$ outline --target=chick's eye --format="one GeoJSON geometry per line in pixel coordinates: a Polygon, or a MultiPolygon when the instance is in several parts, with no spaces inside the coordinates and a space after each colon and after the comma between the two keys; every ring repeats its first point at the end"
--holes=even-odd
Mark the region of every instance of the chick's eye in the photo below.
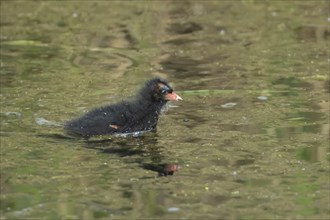
{"type": "Polygon", "coordinates": [[[167,92],[168,91],[164,89],[162,90],[161,91],[162,94],[166,94],[167,92]]]}

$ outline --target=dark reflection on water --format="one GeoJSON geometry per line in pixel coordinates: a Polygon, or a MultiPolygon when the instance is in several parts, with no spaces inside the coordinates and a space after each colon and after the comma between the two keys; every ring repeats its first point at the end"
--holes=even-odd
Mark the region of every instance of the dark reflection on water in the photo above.
{"type": "Polygon", "coordinates": [[[245,132],[249,134],[259,134],[266,133],[266,130],[260,126],[256,125],[241,125],[225,124],[221,124],[220,126],[222,131],[236,131],[245,132]]]}
{"type": "Polygon", "coordinates": [[[297,27],[296,30],[297,38],[302,41],[309,41],[320,42],[325,41],[330,37],[330,33],[328,27],[324,25],[315,25],[309,24],[311,25],[305,25],[297,27]]]}
{"type": "Polygon", "coordinates": [[[107,29],[106,33],[103,34],[105,35],[101,35],[97,33],[90,34],[88,37],[88,44],[94,47],[107,48],[123,48],[136,49],[137,40],[135,38],[128,29],[127,25],[123,24],[119,24],[113,27],[109,27],[105,28],[107,29]]]}
{"type": "MultiPolygon", "coordinates": [[[[122,163],[123,162],[128,163],[135,163],[144,169],[156,172],[158,173],[158,176],[163,176],[172,175],[179,170],[179,165],[176,163],[167,162],[175,159],[165,155],[169,155],[164,152],[165,148],[161,146],[158,142],[158,136],[156,132],[151,132],[146,134],[142,134],[137,137],[126,136],[128,137],[112,137],[104,138],[106,137],[93,138],[89,140],[80,139],[79,137],[72,137],[60,134],[38,135],[40,137],[46,140],[51,143],[58,143],[58,141],[63,140],[69,141],[74,143],[79,142],[81,147],[97,151],[101,153],[115,155],[123,159],[122,163]]],[[[36,154],[39,152],[33,151],[31,157],[36,158],[36,154]]]]}
{"type": "Polygon", "coordinates": [[[194,22],[186,22],[182,23],[175,23],[171,24],[169,28],[168,29],[169,32],[175,34],[187,34],[202,30],[202,27],[198,24],[194,22]]]}
{"type": "Polygon", "coordinates": [[[312,162],[316,162],[320,161],[320,153],[322,153],[320,147],[318,146],[310,146],[312,147],[307,147],[299,149],[296,150],[297,159],[298,158],[307,161],[312,162]]]}
{"type": "Polygon", "coordinates": [[[86,51],[84,52],[76,55],[71,58],[73,66],[86,68],[85,69],[85,74],[88,70],[92,72],[94,71],[92,70],[96,68],[100,70],[98,71],[103,71],[108,73],[111,72],[114,74],[120,70],[124,69],[129,68],[136,64],[136,61],[131,58],[128,57],[119,53],[106,52],[100,51],[86,51]]]}
{"type": "Polygon", "coordinates": [[[82,146],[90,149],[96,150],[102,153],[116,155],[120,157],[126,158],[125,163],[137,163],[141,167],[145,169],[157,172],[159,176],[163,176],[172,175],[179,169],[179,165],[174,163],[164,163],[164,161],[171,161],[171,158],[167,158],[164,153],[164,148],[159,145],[158,141],[158,137],[156,133],[152,132],[150,134],[146,134],[138,137],[133,137],[119,138],[114,137],[110,139],[91,140],[87,140],[82,146]]]}
{"type": "Polygon", "coordinates": [[[274,81],[273,82],[274,85],[282,84],[288,86],[290,88],[300,87],[305,88],[311,88],[313,87],[312,84],[300,79],[296,77],[282,77],[274,81]]]}
{"type": "Polygon", "coordinates": [[[326,117],[327,116],[323,113],[319,112],[311,112],[307,111],[309,112],[298,112],[291,114],[288,115],[287,119],[296,120],[301,120],[307,122],[315,122],[324,120],[326,117]]]}
{"type": "Polygon", "coordinates": [[[187,127],[188,128],[192,129],[193,128],[201,125],[206,123],[207,121],[207,119],[206,119],[201,116],[191,113],[188,113],[188,112],[183,114],[184,116],[184,118],[182,122],[182,125],[187,127]]]}
{"type": "Polygon", "coordinates": [[[168,44],[179,45],[187,44],[197,41],[193,39],[182,38],[179,38],[170,40],[164,42],[164,44],[168,44]]]}
{"type": "Polygon", "coordinates": [[[277,128],[275,129],[277,137],[280,138],[288,138],[295,134],[310,133],[314,133],[316,134],[321,132],[321,128],[323,128],[319,125],[305,125],[307,126],[291,127],[287,127],[277,128]]]}
{"type": "Polygon", "coordinates": [[[35,79],[39,75],[50,69],[49,66],[42,65],[41,61],[46,62],[50,62],[54,59],[56,59],[61,51],[60,47],[51,47],[44,45],[24,45],[23,47],[18,45],[6,45],[1,45],[0,53],[1,51],[1,59],[3,63],[1,66],[0,72],[1,76],[0,81],[0,86],[3,87],[13,86],[17,84],[17,80],[35,79]],[[25,65],[23,69],[21,65],[25,65]],[[13,61],[16,60],[16,62],[13,61]]]}
{"type": "Polygon", "coordinates": [[[239,166],[250,165],[254,163],[256,161],[253,159],[244,159],[240,160],[237,160],[235,164],[235,165],[239,167],[239,166]]]}
{"type": "Polygon", "coordinates": [[[179,167],[179,165],[177,164],[142,164],[141,167],[143,167],[145,169],[154,171],[158,172],[159,176],[163,176],[172,175],[174,174],[174,172],[178,171],[179,167]]]}
{"type": "Polygon", "coordinates": [[[185,57],[171,56],[165,60],[160,63],[163,67],[163,70],[174,75],[178,75],[178,77],[188,77],[188,76],[196,78],[196,77],[200,77],[207,74],[208,73],[205,68],[201,67],[202,61],[197,60],[189,57],[185,57]]]}

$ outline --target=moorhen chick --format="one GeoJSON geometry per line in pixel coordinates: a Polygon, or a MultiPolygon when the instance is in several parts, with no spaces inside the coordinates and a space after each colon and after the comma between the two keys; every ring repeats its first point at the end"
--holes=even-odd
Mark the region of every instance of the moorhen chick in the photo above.
{"type": "Polygon", "coordinates": [[[145,83],[144,87],[139,91],[135,99],[131,101],[123,101],[118,103],[97,108],[76,119],[70,121],[65,124],[64,128],[69,134],[87,137],[98,135],[129,133],[141,131],[150,131],[155,129],[162,107],[169,101],[177,101],[183,99],[175,93],[173,91],[172,87],[165,81],[159,78],[153,78],[145,83]]]}

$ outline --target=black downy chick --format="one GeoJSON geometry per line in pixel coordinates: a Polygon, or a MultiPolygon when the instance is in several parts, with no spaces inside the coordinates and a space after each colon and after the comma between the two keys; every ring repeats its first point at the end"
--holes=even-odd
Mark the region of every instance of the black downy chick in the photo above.
{"type": "Polygon", "coordinates": [[[182,98],[172,91],[174,90],[169,86],[167,82],[159,78],[155,78],[146,82],[143,88],[139,92],[134,100],[130,101],[123,101],[118,103],[97,108],[76,119],[70,121],[65,124],[64,128],[69,134],[87,137],[98,135],[114,134],[129,133],[141,131],[150,131],[156,129],[157,123],[162,107],[169,101],[175,101],[182,100],[182,98]]]}

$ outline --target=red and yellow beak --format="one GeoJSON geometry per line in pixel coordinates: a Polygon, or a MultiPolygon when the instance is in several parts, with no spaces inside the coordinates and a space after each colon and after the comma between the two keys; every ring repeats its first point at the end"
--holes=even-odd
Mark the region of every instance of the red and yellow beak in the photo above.
{"type": "Polygon", "coordinates": [[[173,93],[169,93],[164,96],[165,100],[170,101],[176,101],[183,100],[181,97],[176,94],[177,93],[171,92],[173,93]]]}

